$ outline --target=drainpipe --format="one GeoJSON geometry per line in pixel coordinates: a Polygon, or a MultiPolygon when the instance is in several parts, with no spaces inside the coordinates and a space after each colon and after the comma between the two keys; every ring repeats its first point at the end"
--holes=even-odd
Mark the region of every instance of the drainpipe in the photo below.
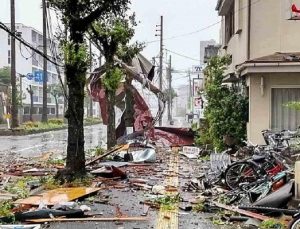
{"type": "Polygon", "coordinates": [[[247,30],[248,28],[247,35],[247,60],[250,60],[251,43],[251,9],[252,1],[250,0],[248,0],[248,23],[247,30]]]}

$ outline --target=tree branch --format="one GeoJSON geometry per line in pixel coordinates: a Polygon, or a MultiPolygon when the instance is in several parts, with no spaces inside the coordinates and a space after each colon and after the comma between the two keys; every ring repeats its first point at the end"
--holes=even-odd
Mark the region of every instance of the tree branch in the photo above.
{"type": "Polygon", "coordinates": [[[91,22],[93,22],[101,16],[104,12],[107,7],[105,5],[101,7],[99,7],[95,10],[90,13],[89,15],[82,19],[81,23],[85,26],[83,27],[89,27],[87,26],[93,23],[91,22]]]}

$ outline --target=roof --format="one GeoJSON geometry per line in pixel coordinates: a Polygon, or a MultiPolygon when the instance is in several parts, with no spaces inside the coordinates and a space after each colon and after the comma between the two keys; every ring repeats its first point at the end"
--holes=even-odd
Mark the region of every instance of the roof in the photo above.
{"type": "Polygon", "coordinates": [[[217,3],[215,10],[217,10],[218,11],[220,7],[223,0],[218,0],[217,3]]]}
{"type": "Polygon", "coordinates": [[[269,55],[258,58],[253,59],[245,62],[246,63],[280,63],[278,62],[285,63],[296,62],[300,62],[300,52],[284,53],[283,53],[278,52],[271,55],[269,55]]]}

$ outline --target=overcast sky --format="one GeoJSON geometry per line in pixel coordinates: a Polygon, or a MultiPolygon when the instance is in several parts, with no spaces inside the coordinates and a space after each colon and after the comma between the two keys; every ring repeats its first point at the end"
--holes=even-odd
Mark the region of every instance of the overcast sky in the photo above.
{"type": "MultiPolygon", "coordinates": [[[[164,15],[164,34],[165,38],[170,38],[180,35],[184,36],[172,39],[166,39],[164,42],[165,48],[195,59],[200,59],[200,41],[214,39],[218,42],[220,24],[211,27],[200,32],[195,32],[219,21],[219,19],[215,10],[216,0],[132,0],[132,10],[136,12],[137,21],[141,21],[136,29],[136,34],[135,39],[142,42],[154,41],[159,38],[155,36],[156,24],[160,24],[160,16],[164,15]],[[190,35],[184,35],[184,34],[193,33],[190,35]]],[[[42,31],[42,19],[41,0],[15,0],[16,4],[16,21],[35,28],[42,31]]],[[[189,68],[193,65],[197,65],[198,62],[172,54],[173,66],[174,69],[185,70],[189,68]]],[[[10,0],[1,0],[0,19],[1,22],[10,22],[10,0]]],[[[159,53],[159,42],[148,43],[143,53],[150,60],[159,53]]],[[[182,78],[185,75],[174,74],[174,85],[187,83],[187,79],[182,78]]]]}

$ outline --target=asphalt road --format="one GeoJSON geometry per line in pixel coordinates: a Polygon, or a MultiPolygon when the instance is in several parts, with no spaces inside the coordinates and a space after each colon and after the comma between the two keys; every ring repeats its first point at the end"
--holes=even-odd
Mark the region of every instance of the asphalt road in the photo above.
{"type": "MultiPolygon", "coordinates": [[[[0,155],[9,153],[18,154],[25,157],[37,156],[43,153],[48,152],[52,152],[56,153],[61,154],[66,152],[67,142],[67,130],[59,130],[50,132],[31,135],[23,136],[0,136],[0,155]]],[[[103,146],[106,141],[106,127],[100,124],[98,125],[89,126],[84,128],[85,134],[85,149],[87,150],[93,148],[97,146],[103,146]]]]}

